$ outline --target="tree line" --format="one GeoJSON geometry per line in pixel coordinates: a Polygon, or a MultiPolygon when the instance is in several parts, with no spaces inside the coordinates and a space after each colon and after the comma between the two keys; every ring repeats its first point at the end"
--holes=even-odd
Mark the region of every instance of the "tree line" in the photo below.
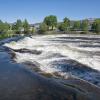
{"type": "Polygon", "coordinates": [[[60,31],[79,31],[86,32],[90,31],[98,33],[100,33],[100,18],[94,20],[94,22],[90,23],[88,19],[77,21],[72,21],[68,18],[66,16],[63,20],[63,22],[58,23],[57,21],[57,17],[53,15],[52,15],[45,17],[43,22],[40,26],[40,30],[43,32],[57,29],[60,31]]]}
{"type": "Polygon", "coordinates": [[[13,31],[17,34],[22,32],[23,30],[23,33],[28,33],[30,29],[30,26],[27,20],[26,19],[23,21],[22,22],[19,18],[15,23],[11,24],[8,24],[6,21],[5,23],[0,20],[0,33],[4,33],[8,31],[13,31]]]}
{"type": "Polygon", "coordinates": [[[13,36],[23,34],[28,34],[33,32],[34,30],[34,28],[31,28],[30,30],[30,26],[27,20],[26,19],[23,21],[22,22],[19,18],[15,23],[10,24],[6,22],[4,22],[0,20],[0,39],[8,37],[12,37],[13,36]]]}
{"type": "Polygon", "coordinates": [[[36,27],[31,27],[27,20],[26,19],[23,21],[22,22],[19,18],[15,23],[11,24],[10,24],[6,22],[4,22],[0,20],[0,34],[2,34],[2,36],[7,37],[20,34],[27,34],[36,32],[41,33],[43,33],[49,31],[55,30],[67,32],[65,31],[79,31],[86,32],[91,31],[96,33],[100,33],[100,18],[96,19],[91,23],[90,23],[88,19],[76,21],[73,21],[66,17],[64,18],[62,22],[58,22],[57,17],[54,15],[48,15],[50,16],[46,16],[43,21],[43,22],[39,24],[39,27],[37,31],[35,28],[36,27]]]}

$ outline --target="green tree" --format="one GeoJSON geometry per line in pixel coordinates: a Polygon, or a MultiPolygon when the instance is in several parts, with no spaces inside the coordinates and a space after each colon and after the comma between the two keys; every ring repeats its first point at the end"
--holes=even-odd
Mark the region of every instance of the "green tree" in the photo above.
{"type": "Polygon", "coordinates": [[[64,23],[68,26],[70,26],[70,21],[66,16],[63,20],[63,24],[64,23]]]}
{"type": "Polygon", "coordinates": [[[35,32],[35,28],[33,27],[32,26],[31,33],[34,33],[35,32]]]}
{"type": "Polygon", "coordinates": [[[14,22],[11,26],[11,27],[12,32],[15,36],[17,32],[16,31],[16,24],[14,22]]]}
{"type": "Polygon", "coordinates": [[[70,31],[70,19],[66,17],[63,19],[63,23],[65,24],[67,32],[69,29],[70,31]]]}
{"type": "Polygon", "coordinates": [[[55,29],[53,28],[57,26],[57,17],[53,15],[51,15],[44,18],[44,23],[50,27],[52,27],[52,30],[55,29]]]}
{"type": "Polygon", "coordinates": [[[41,23],[39,27],[39,32],[42,33],[46,32],[48,30],[48,26],[44,23],[41,23]]]}
{"type": "Polygon", "coordinates": [[[0,20],[0,32],[3,33],[1,32],[6,32],[10,29],[10,25],[6,22],[5,23],[0,20]]]}
{"type": "Polygon", "coordinates": [[[19,19],[16,21],[17,22],[12,25],[12,30],[16,32],[14,33],[20,34],[23,27],[22,21],[19,19]]]}
{"type": "Polygon", "coordinates": [[[75,21],[73,27],[74,30],[80,30],[80,21],[75,21]]]}
{"type": "Polygon", "coordinates": [[[88,31],[88,25],[89,27],[88,20],[83,20],[81,24],[81,30],[84,31],[88,31]]]}
{"type": "Polygon", "coordinates": [[[16,23],[16,30],[21,31],[22,27],[22,22],[19,18],[16,23]]]}
{"type": "Polygon", "coordinates": [[[30,29],[28,21],[25,19],[23,23],[24,33],[29,33],[29,27],[30,29]]]}
{"type": "Polygon", "coordinates": [[[59,30],[62,31],[66,31],[67,30],[67,26],[66,23],[61,23],[58,27],[59,30]]]}
{"type": "Polygon", "coordinates": [[[99,33],[100,33],[100,23],[97,23],[96,26],[96,32],[99,33]]]}
{"type": "Polygon", "coordinates": [[[61,31],[68,31],[70,28],[70,21],[66,16],[63,20],[63,22],[59,25],[58,29],[61,31]]]}
{"type": "Polygon", "coordinates": [[[4,24],[0,19],[0,32],[2,33],[4,29],[4,24]]]}
{"type": "Polygon", "coordinates": [[[92,30],[95,32],[100,33],[100,19],[96,19],[92,25],[92,30]]]}
{"type": "Polygon", "coordinates": [[[10,31],[10,25],[6,22],[2,25],[4,25],[4,30],[6,33],[9,29],[10,31]]]}
{"type": "Polygon", "coordinates": [[[11,28],[14,32],[16,29],[16,25],[14,24],[12,24],[11,28]]]}
{"type": "Polygon", "coordinates": [[[94,21],[91,27],[91,30],[95,32],[96,26],[96,22],[94,21]]]}

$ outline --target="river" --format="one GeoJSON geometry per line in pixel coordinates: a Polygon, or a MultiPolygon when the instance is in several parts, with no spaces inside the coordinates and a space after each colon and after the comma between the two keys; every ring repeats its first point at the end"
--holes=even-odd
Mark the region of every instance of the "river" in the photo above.
{"type": "Polygon", "coordinates": [[[59,35],[29,36],[16,39],[17,38],[15,38],[2,41],[0,48],[0,94],[1,100],[53,100],[67,100],[65,99],[72,100],[99,100],[100,88],[99,90],[100,84],[100,36],[98,35],[89,35],[61,34],[63,35],[59,35]]]}

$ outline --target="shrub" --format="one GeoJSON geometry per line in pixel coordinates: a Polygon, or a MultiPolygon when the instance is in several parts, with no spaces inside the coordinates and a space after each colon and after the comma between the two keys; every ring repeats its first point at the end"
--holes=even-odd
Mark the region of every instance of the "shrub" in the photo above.
{"type": "Polygon", "coordinates": [[[48,26],[44,23],[42,23],[41,25],[40,23],[39,33],[43,33],[47,31],[48,30],[48,26]]]}

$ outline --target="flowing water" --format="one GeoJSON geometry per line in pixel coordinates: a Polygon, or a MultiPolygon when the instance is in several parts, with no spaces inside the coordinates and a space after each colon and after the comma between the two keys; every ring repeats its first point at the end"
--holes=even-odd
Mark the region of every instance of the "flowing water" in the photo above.
{"type": "Polygon", "coordinates": [[[37,36],[33,36],[25,37],[16,41],[12,41],[8,43],[3,44],[3,46],[7,49],[9,49],[9,52],[11,55],[12,60],[20,64],[23,64],[27,66],[28,69],[32,71],[32,70],[37,72],[42,75],[48,76],[48,75],[53,77],[54,78],[62,79],[66,79],[69,77],[76,77],[80,79],[85,80],[96,85],[96,86],[100,86],[100,35],[83,35],[64,34],[60,35],[51,35],[37,36]]]}

